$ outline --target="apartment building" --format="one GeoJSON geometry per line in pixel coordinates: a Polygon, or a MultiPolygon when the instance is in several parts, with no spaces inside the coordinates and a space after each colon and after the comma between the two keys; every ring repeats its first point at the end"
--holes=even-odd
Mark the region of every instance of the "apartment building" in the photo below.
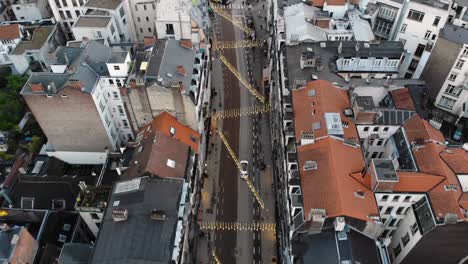
{"type": "Polygon", "coordinates": [[[383,0],[378,0],[368,4],[367,13],[372,17],[374,33],[379,38],[396,41],[401,41],[404,45],[405,51],[405,55],[402,59],[401,67],[399,73],[399,78],[409,78],[418,79],[420,76],[427,62],[438,37],[439,32],[444,26],[447,21],[449,14],[449,4],[442,1],[414,1],[407,0],[403,1],[383,0]]]}
{"type": "Polygon", "coordinates": [[[316,7],[328,13],[331,18],[336,19],[342,19],[345,15],[350,5],[354,4],[354,2],[346,0],[311,0],[309,1],[304,1],[305,4],[316,7]]]}
{"type": "Polygon", "coordinates": [[[178,0],[176,5],[173,0],[163,0],[158,2],[155,21],[156,35],[158,39],[165,38],[175,38],[176,40],[187,39],[192,39],[191,24],[191,18],[190,11],[192,7],[192,1],[186,0],[178,0]]]}
{"type": "Polygon", "coordinates": [[[127,115],[125,106],[120,95],[120,88],[125,84],[130,64],[130,58],[128,52],[112,52],[110,48],[96,42],[90,42],[85,48],[62,47],[55,53],[49,54],[51,67],[51,72],[37,73],[31,75],[21,93],[48,139],[47,154],[71,163],[92,164],[105,162],[108,151],[115,151],[124,143],[134,138],[132,129],[127,115]]]}
{"type": "Polygon", "coordinates": [[[53,17],[52,12],[48,4],[48,0],[19,0],[14,2],[11,6],[11,8],[17,20],[27,20],[32,21],[46,19],[53,17]]]}
{"type": "Polygon", "coordinates": [[[450,14],[447,22],[460,27],[467,28],[468,22],[468,12],[467,14],[468,4],[464,1],[457,0],[452,2],[451,8],[450,10],[450,14]]]}
{"type": "Polygon", "coordinates": [[[332,41],[343,41],[352,40],[369,42],[375,39],[370,23],[360,17],[361,13],[356,9],[348,10],[345,17],[340,19],[333,19],[328,12],[323,11],[317,7],[308,5],[304,3],[297,4],[284,7],[284,15],[286,30],[286,45],[294,45],[305,42],[332,41]]]}
{"type": "Polygon", "coordinates": [[[9,54],[14,50],[21,40],[23,36],[21,30],[21,25],[17,24],[12,24],[10,25],[0,26],[0,65],[10,65],[13,63],[10,59],[9,54]]]}
{"type": "Polygon", "coordinates": [[[111,43],[117,43],[121,42],[120,36],[116,30],[116,25],[112,17],[108,16],[85,16],[83,15],[78,18],[72,29],[73,34],[75,39],[80,40],[86,39],[90,40],[94,40],[103,39],[105,44],[108,45],[111,43]]]}
{"type": "Polygon", "coordinates": [[[153,1],[141,0],[130,0],[129,4],[133,19],[133,23],[135,28],[136,36],[138,41],[142,41],[145,36],[152,36],[156,35],[156,31],[155,26],[157,14],[156,9],[158,5],[158,1],[152,0],[153,1]]]}
{"type": "Polygon", "coordinates": [[[441,31],[438,41],[433,49],[433,53],[428,61],[428,65],[421,76],[427,83],[430,95],[434,100],[434,105],[443,111],[449,113],[454,117],[449,119],[443,118],[451,123],[456,124],[468,118],[468,29],[451,24],[447,24],[441,31]]]}
{"type": "Polygon", "coordinates": [[[338,238],[349,234],[344,226],[373,238],[382,260],[400,264],[423,237],[444,224],[468,220],[466,183],[461,171],[467,171],[462,160],[468,158],[468,151],[460,147],[447,147],[441,133],[417,115],[407,88],[362,86],[351,89],[339,88],[326,81],[316,80],[291,90],[292,100],[285,99],[283,105],[284,110],[283,125],[286,156],[285,167],[287,178],[286,225],[290,226],[289,237],[292,241],[292,259],[304,257],[294,253],[295,240],[312,239],[310,234],[327,232],[330,228],[334,229],[338,238]]]}
{"type": "Polygon", "coordinates": [[[23,38],[10,53],[9,57],[13,64],[17,73],[23,75],[26,71],[35,72],[47,71],[47,67],[48,63],[47,58],[49,53],[54,51],[59,46],[63,44],[63,40],[55,25],[53,26],[24,26],[23,38]]]}

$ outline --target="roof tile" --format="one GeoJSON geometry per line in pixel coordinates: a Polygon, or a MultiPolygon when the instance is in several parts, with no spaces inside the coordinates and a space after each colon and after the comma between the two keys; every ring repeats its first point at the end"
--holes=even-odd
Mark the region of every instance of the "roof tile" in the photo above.
{"type": "Polygon", "coordinates": [[[410,92],[408,88],[400,88],[402,89],[394,90],[390,91],[392,97],[394,102],[397,109],[406,110],[411,110],[416,111],[416,109],[410,92]]]}
{"type": "Polygon", "coordinates": [[[20,28],[18,24],[12,24],[10,25],[0,26],[0,40],[16,39],[21,37],[20,30],[20,28]]]}

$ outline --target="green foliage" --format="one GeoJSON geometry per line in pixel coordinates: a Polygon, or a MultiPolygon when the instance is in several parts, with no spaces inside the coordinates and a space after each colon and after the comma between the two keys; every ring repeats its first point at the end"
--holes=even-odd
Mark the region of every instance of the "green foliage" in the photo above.
{"type": "Polygon", "coordinates": [[[0,152],[0,159],[3,160],[12,160],[16,157],[14,156],[16,155],[8,154],[5,152],[0,152]]]}
{"type": "Polygon", "coordinates": [[[5,76],[0,76],[0,130],[9,130],[13,128],[21,119],[24,113],[24,103],[19,93],[24,85],[27,79],[27,77],[18,76],[14,75],[9,75],[5,76]]]}
{"type": "Polygon", "coordinates": [[[32,138],[32,142],[28,144],[28,151],[31,153],[37,153],[39,152],[43,142],[42,138],[38,136],[33,136],[32,138]]]}

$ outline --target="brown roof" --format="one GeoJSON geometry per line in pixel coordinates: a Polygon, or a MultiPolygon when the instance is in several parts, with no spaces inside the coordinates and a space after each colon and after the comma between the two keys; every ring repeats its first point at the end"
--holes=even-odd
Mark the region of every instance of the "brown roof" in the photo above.
{"type": "Polygon", "coordinates": [[[188,49],[192,49],[193,45],[192,46],[192,41],[190,40],[185,39],[187,40],[180,40],[180,46],[184,47],[188,49]]]}
{"type": "Polygon", "coordinates": [[[328,19],[324,20],[316,20],[315,25],[316,26],[322,28],[327,29],[329,28],[329,24],[330,20],[328,19]]]}
{"type": "Polygon", "coordinates": [[[326,0],[327,5],[345,5],[346,1],[347,0],[326,0]]]}
{"type": "MultiPolygon", "coordinates": [[[[412,151],[420,172],[445,177],[443,181],[429,191],[429,196],[435,212],[436,217],[442,217],[448,213],[457,214],[461,220],[462,217],[460,210],[460,205],[459,201],[462,194],[461,188],[456,175],[448,165],[454,161],[447,162],[443,160],[444,155],[448,161],[450,158],[445,155],[447,148],[443,143],[445,140],[441,132],[430,125],[427,121],[422,119],[418,115],[414,115],[404,123],[404,128],[409,142],[416,143],[412,151]],[[447,191],[444,187],[446,185],[452,185],[457,187],[457,191],[451,190],[447,191]]],[[[461,154],[455,154],[455,159],[461,154]]]]}
{"type": "Polygon", "coordinates": [[[168,112],[164,111],[154,118],[152,122],[142,128],[140,131],[147,129],[150,125],[152,130],[159,131],[168,136],[172,136],[173,139],[181,142],[187,146],[192,148],[196,154],[198,152],[200,137],[201,137],[199,133],[181,122],[175,117],[168,112]],[[171,127],[175,128],[175,133],[173,136],[170,133],[171,127]]]}
{"type": "Polygon", "coordinates": [[[468,174],[468,151],[467,151],[462,148],[449,148],[439,154],[441,157],[454,173],[459,174],[468,174]]]}
{"type": "Polygon", "coordinates": [[[351,174],[361,171],[364,166],[364,160],[360,148],[353,147],[346,145],[341,141],[333,138],[327,138],[318,140],[313,144],[304,145],[298,147],[298,155],[300,167],[301,185],[302,189],[305,215],[309,215],[310,209],[317,208],[325,209],[328,217],[344,215],[352,217],[366,221],[370,221],[369,216],[378,215],[377,205],[372,191],[351,176],[351,174]],[[303,167],[306,161],[315,161],[318,169],[304,170],[303,167]],[[356,192],[364,192],[364,198],[360,198],[355,195],[356,192]]]}
{"type": "Polygon", "coordinates": [[[132,159],[129,164],[129,168],[125,170],[122,176],[122,179],[132,179],[138,177],[144,176],[148,174],[164,178],[184,178],[185,176],[187,163],[189,152],[189,148],[183,143],[168,136],[161,132],[149,129],[151,130],[144,131],[143,136],[138,145],[135,146],[132,159]],[[169,166],[170,160],[175,162],[174,168],[169,166]]]}
{"type": "Polygon", "coordinates": [[[314,7],[323,7],[325,0],[310,0],[310,1],[314,7]]]}
{"type": "Polygon", "coordinates": [[[10,25],[0,26],[0,40],[16,39],[21,37],[20,30],[20,28],[18,24],[12,24],[10,25]]]}
{"type": "Polygon", "coordinates": [[[326,81],[318,80],[314,81],[308,82],[306,86],[293,91],[294,122],[296,138],[299,141],[303,132],[312,132],[312,127],[314,123],[320,122],[321,128],[313,131],[316,138],[328,135],[324,114],[325,113],[339,113],[342,121],[346,121],[349,124],[347,128],[343,127],[345,138],[358,138],[356,127],[353,121],[343,114],[344,110],[351,107],[350,104],[347,92],[336,87],[326,81]],[[315,96],[309,96],[309,93],[315,91],[315,96]]]}
{"type": "Polygon", "coordinates": [[[416,109],[410,92],[408,88],[401,88],[401,89],[390,91],[392,97],[394,102],[397,109],[407,110],[411,110],[416,111],[416,109]]]}

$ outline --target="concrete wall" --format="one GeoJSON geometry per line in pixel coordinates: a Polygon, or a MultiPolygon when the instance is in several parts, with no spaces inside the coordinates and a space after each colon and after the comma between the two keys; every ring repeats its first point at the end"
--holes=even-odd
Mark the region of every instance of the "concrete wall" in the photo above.
{"type": "Polygon", "coordinates": [[[345,5],[328,5],[325,1],[323,8],[324,11],[329,11],[327,12],[333,13],[332,16],[332,18],[336,19],[340,19],[344,18],[344,16],[348,8],[348,4],[346,2],[345,5]]]}
{"type": "Polygon", "coordinates": [[[174,29],[174,35],[172,35],[176,40],[185,39],[190,39],[191,35],[191,25],[190,21],[156,21],[156,29],[157,37],[160,38],[166,38],[172,36],[166,34],[166,24],[172,24],[174,29]]]}
{"type": "Polygon", "coordinates": [[[442,38],[439,38],[433,50],[426,67],[422,74],[421,78],[426,82],[429,89],[429,94],[432,99],[436,98],[450,72],[450,71],[458,56],[462,48],[462,45],[454,43],[442,38]]]}
{"type": "Polygon", "coordinates": [[[58,94],[51,97],[43,95],[23,95],[24,99],[50,142],[53,146],[55,151],[97,152],[104,152],[105,148],[112,149],[112,145],[108,138],[105,130],[91,96],[75,88],[67,87],[58,94]]]}
{"type": "Polygon", "coordinates": [[[18,21],[19,20],[36,20],[47,19],[53,16],[48,6],[48,1],[46,0],[39,0],[35,3],[27,3],[21,4],[20,2],[14,5],[12,5],[12,9],[18,21]]]}
{"type": "Polygon", "coordinates": [[[106,152],[87,152],[59,151],[48,151],[46,150],[47,155],[51,157],[54,157],[68,163],[73,164],[103,164],[106,162],[107,154],[106,152]]]}
{"type": "Polygon", "coordinates": [[[106,64],[109,72],[109,75],[113,77],[124,77],[128,76],[129,68],[131,60],[130,58],[130,54],[128,52],[125,61],[122,63],[108,63],[106,64]],[[118,70],[113,66],[118,66],[119,69],[118,70]]]}
{"type": "Polygon", "coordinates": [[[93,234],[96,239],[97,237],[97,233],[98,235],[99,227],[96,225],[101,223],[103,218],[103,213],[97,212],[80,212],[80,215],[81,217],[87,225],[90,230],[93,234]],[[95,214],[99,219],[94,219],[91,214],[95,214]]]}

